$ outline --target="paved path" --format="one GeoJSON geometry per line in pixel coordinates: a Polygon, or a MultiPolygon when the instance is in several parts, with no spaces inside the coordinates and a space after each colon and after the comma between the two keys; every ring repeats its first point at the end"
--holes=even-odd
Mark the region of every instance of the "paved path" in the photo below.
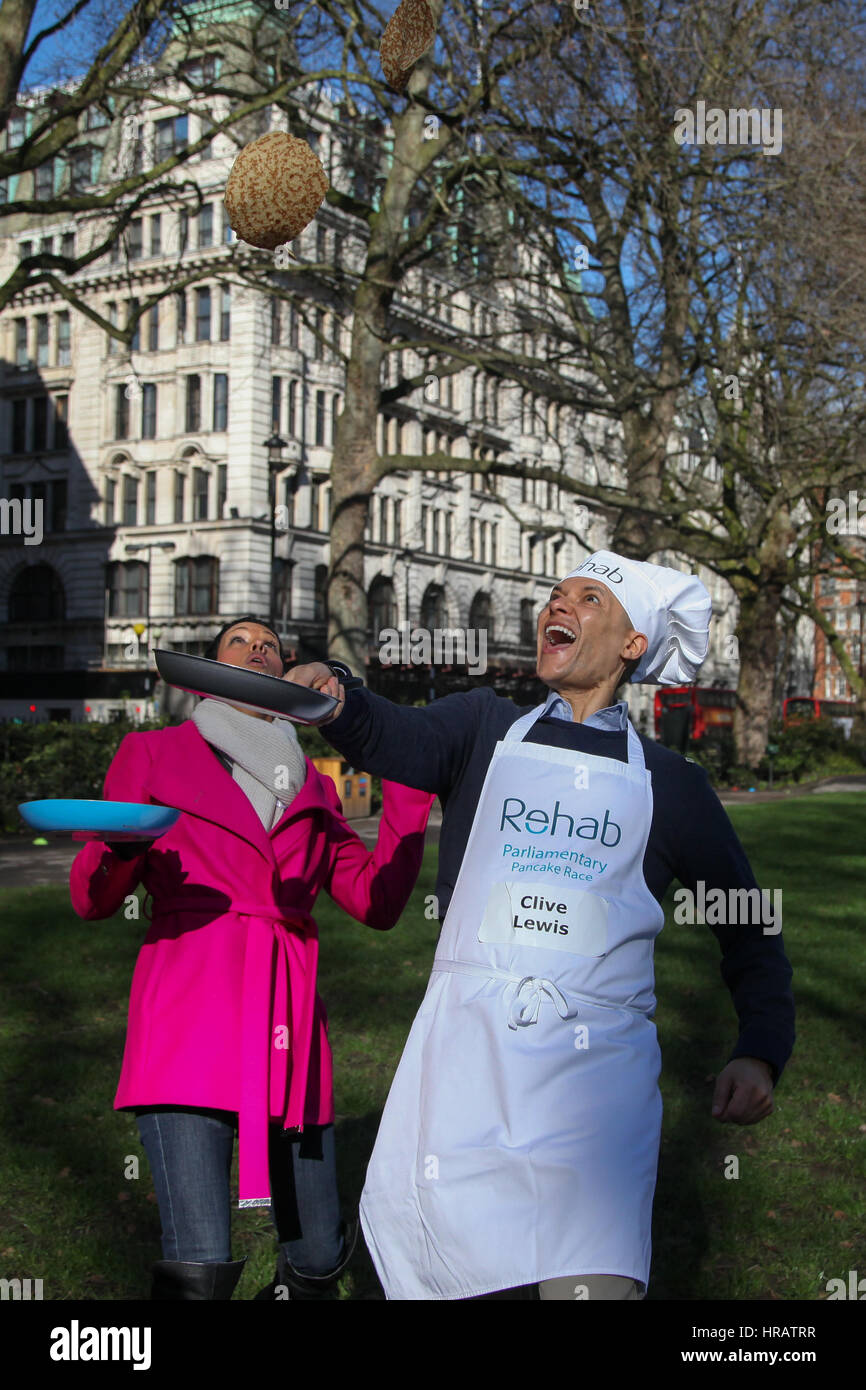
{"type": "MultiPolygon", "coordinates": [[[[80,842],[50,837],[47,846],[33,845],[31,836],[0,838],[0,888],[30,885],[67,884],[71,862],[80,848],[80,842]]],[[[839,792],[866,791],[866,774],[823,779],[818,782],[777,791],[755,791],[723,792],[720,797],[724,805],[772,801],[797,796],[839,792]]],[[[352,827],[370,847],[374,846],[378,832],[378,816],[351,820],[352,827]]],[[[437,800],[432,809],[427,830],[427,843],[438,844],[441,824],[441,808],[437,800]]]]}

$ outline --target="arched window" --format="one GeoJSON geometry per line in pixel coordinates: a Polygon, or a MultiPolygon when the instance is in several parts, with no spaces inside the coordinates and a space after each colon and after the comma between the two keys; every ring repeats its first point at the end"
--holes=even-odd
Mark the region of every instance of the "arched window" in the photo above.
{"type": "Polygon", "coordinates": [[[65,618],[65,592],[61,579],[53,567],[47,564],[38,564],[19,571],[11,585],[8,609],[10,622],[46,622],[65,618]]]}
{"type": "Polygon", "coordinates": [[[378,641],[380,632],[386,628],[396,629],[398,624],[397,605],[392,581],[384,576],[377,576],[371,585],[368,596],[369,614],[369,628],[373,641],[378,641]]]}
{"type": "Polygon", "coordinates": [[[430,630],[438,628],[443,629],[448,627],[444,591],[440,585],[430,584],[424,592],[421,607],[421,627],[430,630]]]}
{"type": "Polygon", "coordinates": [[[486,630],[489,643],[494,640],[494,623],[490,595],[480,590],[474,597],[470,608],[469,627],[475,630],[486,630]]]}

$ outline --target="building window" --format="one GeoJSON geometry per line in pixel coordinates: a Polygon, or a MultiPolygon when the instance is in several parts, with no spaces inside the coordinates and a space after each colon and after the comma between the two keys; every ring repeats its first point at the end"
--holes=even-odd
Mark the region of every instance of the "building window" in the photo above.
{"type": "Polygon", "coordinates": [[[523,599],[520,603],[520,641],[521,645],[536,646],[536,625],[535,603],[530,599],[523,599]]]}
{"type": "Polygon", "coordinates": [[[187,557],[175,562],[175,614],[179,616],[207,615],[216,614],[218,610],[218,579],[219,561],[212,557],[187,557]]]}
{"type": "Polygon", "coordinates": [[[52,566],[45,564],[37,564],[26,568],[18,574],[11,585],[8,604],[9,621],[34,623],[63,619],[65,615],[65,592],[59,576],[52,566]]]}
{"type": "Polygon", "coordinates": [[[75,236],[74,232],[62,233],[61,242],[61,255],[70,258],[74,258],[75,254],[75,236]]]}
{"type": "Polygon", "coordinates": [[[183,344],[185,340],[186,330],[186,296],[184,291],[175,292],[176,320],[176,341],[177,345],[183,344]]]}
{"type": "Polygon", "coordinates": [[[142,390],[142,402],[141,435],[143,439],[152,439],[156,437],[157,408],[157,386],[152,383],[144,383],[142,390]]]}
{"type": "Polygon", "coordinates": [[[62,451],[68,447],[68,394],[54,396],[54,430],[53,449],[62,451]]]}
{"type": "Polygon", "coordinates": [[[207,520],[209,512],[209,486],[210,480],[208,470],[200,468],[193,468],[193,520],[207,520]]]}
{"type": "MultiPolygon", "coordinates": [[[[111,301],[106,304],[108,322],[113,327],[117,327],[118,323],[118,310],[116,302],[111,301]]],[[[112,334],[108,333],[106,350],[108,355],[112,356],[117,354],[118,348],[117,340],[112,334]]]]}
{"type": "Polygon", "coordinates": [[[377,643],[381,632],[386,629],[395,629],[398,624],[397,605],[392,581],[384,576],[378,576],[373,582],[369,592],[368,601],[370,618],[369,623],[372,640],[377,643]]]}
{"type": "Polygon", "coordinates": [[[229,285],[223,284],[220,291],[220,341],[229,341],[231,328],[231,290],[229,285]]]}
{"type": "Polygon", "coordinates": [[[115,524],[116,492],[116,481],[113,479],[107,479],[105,485],[105,526],[111,526],[115,524]]]}
{"type": "Polygon", "coordinates": [[[47,445],[47,422],[48,414],[47,410],[48,402],[47,396],[42,395],[33,398],[33,427],[32,450],[37,451],[45,450],[47,445]]]}
{"type": "Polygon", "coordinates": [[[494,639],[494,625],[490,597],[488,593],[480,592],[474,596],[470,609],[469,620],[469,627],[474,630],[487,632],[487,642],[492,643],[494,639]]]}
{"type": "Polygon", "coordinates": [[[29,240],[24,240],[19,243],[19,259],[22,260],[32,255],[33,251],[33,243],[29,240]]]}
{"type": "Polygon", "coordinates": [[[187,249],[189,238],[189,212],[183,208],[178,215],[178,249],[181,254],[187,249]]]}
{"type": "Polygon", "coordinates": [[[123,526],[136,526],[138,519],[138,482],[136,478],[126,473],[123,477],[123,526]]]}
{"type": "Polygon", "coordinates": [[[15,319],[15,365],[20,368],[25,368],[29,365],[28,350],[28,327],[26,318],[15,319]]]}
{"type": "Polygon", "coordinates": [[[10,150],[19,146],[24,142],[25,137],[26,115],[23,113],[11,116],[8,123],[7,146],[10,150]]]}
{"type": "Polygon", "coordinates": [[[153,257],[161,254],[161,214],[155,214],[150,217],[150,253],[153,257]]]}
{"type": "Polygon", "coordinates": [[[54,188],[55,166],[54,156],[35,169],[34,186],[34,199],[39,200],[46,200],[53,197],[54,188]]]}
{"type": "Polygon", "coordinates": [[[11,448],[13,453],[22,453],[26,451],[27,398],[15,398],[12,402],[12,435],[11,448]]]}
{"type": "Polygon", "coordinates": [[[157,351],[159,348],[159,304],[153,304],[148,313],[148,351],[157,351]]]}
{"type": "Polygon", "coordinates": [[[157,475],[156,470],[151,470],[146,474],[145,497],[145,525],[153,525],[156,523],[156,493],[157,475]]]}
{"type": "Polygon", "coordinates": [[[68,366],[71,362],[71,334],[70,315],[68,311],[59,312],[56,319],[57,341],[57,366],[68,366]]]}
{"type": "Polygon", "coordinates": [[[217,468],[217,519],[222,519],[224,514],[227,498],[227,464],[220,464],[217,468]]]}
{"type": "Polygon", "coordinates": [[[49,321],[47,315],[36,315],[36,362],[38,366],[47,366],[49,362],[49,321]]]}
{"type": "Polygon", "coordinates": [[[118,440],[127,438],[129,431],[129,400],[126,394],[126,387],[119,383],[115,388],[115,405],[114,438],[118,440]]]}
{"type": "Polygon", "coordinates": [[[198,244],[200,248],[209,247],[213,244],[213,204],[205,204],[199,209],[198,220],[198,244]]]}
{"type": "MultiPolygon", "coordinates": [[[[228,405],[228,376],[224,373],[217,373],[214,377],[213,408],[213,422],[212,427],[214,431],[225,431],[227,427],[228,405]]],[[[221,512],[217,511],[220,517],[221,512]]]]}
{"type": "Polygon", "coordinates": [[[201,429],[201,379],[198,374],[186,376],[186,398],[185,427],[187,432],[195,432],[201,429]]]}
{"type": "Polygon", "coordinates": [[[322,361],[324,357],[325,311],[318,308],[315,312],[315,338],[313,348],[313,356],[315,361],[322,361]]]}
{"type": "Polygon", "coordinates": [[[298,349],[299,345],[299,316],[295,305],[292,303],[289,307],[289,346],[293,349],[298,349]]]}
{"type": "Polygon", "coordinates": [[[185,504],[185,474],[181,471],[176,469],[175,474],[174,505],[174,523],[184,522],[185,504]]]}
{"type": "Polygon", "coordinates": [[[225,205],[223,203],[222,208],[222,223],[223,235],[222,239],[225,244],[230,244],[234,239],[234,235],[225,205]]]}
{"type": "Polygon", "coordinates": [[[332,448],[335,444],[337,435],[337,423],[340,413],[342,404],[341,397],[336,393],[332,396],[331,407],[331,441],[332,448]]]}
{"type": "Polygon", "coordinates": [[[129,326],[135,318],[135,323],[130,344],[130,351],[135,352],[140,351],[141,331],[141,319],[135,317],[138,313],[138,301],[136,297],[127,302],[127,308],[128,314],[127,325],[129,326]]]}
{"type": "Polygon", "coordinates": [[[317,531],[320,529],[319,523],[320,517],[321,500],[322,478],[312,477],[310,487],[310,528],[317,531]]]}
{"type": "Polygon", "coordinates": [[[113,562],[106,565],[106,585],[108,592],[108,612],[110,617],[142,617],[148,612],[148,594],[149,568],[146,562],[130,561],[128,562],[113,562]]]}
{"type": "Polygon", "coordinates": [[[127,230],[127,241],[128,255],[130,260],[142,258],[143,253],[143,231],[141,218],[133,218],[127,230]]]}
{"type": "Polygon", "coordinates": [[[322,390],[316,390],[315,417],[315,444],[320,446],[325,444],[325,419],[326,401],[325,392],[322,390]]]}
{"type": "Polygon", "coordinates": [[[275,557],[275,612],[273,616],[284,624],[292,615],[292,581],[295,562],[275,557]]]}
{"type": "Polygon", "coordinates": [[[327,591],[328,569],[327,565],[322,564],[316,566],[314,572],[314,621],[321,623],[326,623],[328,619],[327,608],[327,591]]]}
{"type": "Polygon", "coordinates": [[[186,114],[170,117],[155,122],[155,157],[157,164],[188,147],[188,118],[186,114]]]}
{"type": "Polygon", "coordinates": [[[66,530],[68,486],[66,479],[53,479],[48,483],[47,508],[47,529],[51,532],[57,532],[66,530]]]}
{"type": "Polygon", "coordinates": [[[209,288],[196,289],[196,341],[209,341],[211,336],[211,292],[209,288]]]}
{"type": "Polygon", "coordinates": [[[272,296],[270,301],[271,311],[270,322],[271,320],[271,345],[277,345],[280,343],[281,335],[281,305],[280,301],[276,296],[272,296]]]}
{"type": "Polygon", "coordinates": [[[429,585],[425,591],[421,606],[421,619],[420,626],[430,630],[447,627],[444,590],[438,585],[429,585]]]}
{"type": "Polygon", "coordinates": [[[297,439],[297,411],[298,383],[294,380],[290,380],[288,384],[288,395],[287,428],[289,436],[297,439]]]}
{"type": "Polygon", "coordinates": [[[275,432],[279,432],[281,417],[281,401],[282,383],[279,377],[273,376],[272,381],[271,420],[271,427],[275,432]]]}

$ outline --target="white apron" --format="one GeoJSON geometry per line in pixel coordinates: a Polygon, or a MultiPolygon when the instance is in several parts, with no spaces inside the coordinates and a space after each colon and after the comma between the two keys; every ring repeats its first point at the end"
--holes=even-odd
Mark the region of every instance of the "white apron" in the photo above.
{"type": "Polygon", "coordinates": [[[395,1074],[366,1176],[360,1210],[364,1234],[388,1299],[456,1299],[574,1274],[613,1274],[649,1282],[652,1207],[661,1126],[660,1057],[654,1022],[653,945],[665,915],[643,880],[643,860],[652,818],[652,786],[636,731],[628,722],[628,762],[521,741],[545,707],[541,705],[515,722],[494,750],[435,957],[429,985],[395,1074]]]}

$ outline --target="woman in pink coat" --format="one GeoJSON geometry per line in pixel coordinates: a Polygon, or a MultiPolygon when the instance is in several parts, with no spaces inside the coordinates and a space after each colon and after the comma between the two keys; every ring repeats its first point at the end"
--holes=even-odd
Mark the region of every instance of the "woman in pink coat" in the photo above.
{"type": "MultiPolygon", "coordinates": [[[[87,920],[110,917],[141,882],[152,900],[152,923],[137,959],[131,990],[127,1038],[115,1109],[133,1109],[154,1177],[162,1225],[163,1260],[155,1264],[152,1298],[229,1299],[245,1262],[231,1262],[229,1182],[234,1132],[238,1128],[240,1206],[270,1206],[281,1246],[276,1282],[298,1296],[314,1297],[333,1284],[351,1254],[358,1225],[340,1220],[334,1159],[332,1066],[325,1009],[316,989],[318,942],[312,908],[323,887],[340,907],[368,926],[387,931],[397,922],[418,877],[431,795],[383,781],[383,810],[376,847],[371,853],[345,821],[334,785],[302,755],[292,723],[204,699],[182,725],[125,736],[107,772],[105,799],[162,804],[183,811],[173,828],[156,841],[131,844],[88,841],[71,866],[71,898],[76,913],[87,920]]],[[[224,627],[208,653],[220,660],[281,676],[285,666],[277,635],[259,621],[246,617],[224,627]]],[[[276,1297],[274,1285],[260,1296],[276,1297]]]]}

